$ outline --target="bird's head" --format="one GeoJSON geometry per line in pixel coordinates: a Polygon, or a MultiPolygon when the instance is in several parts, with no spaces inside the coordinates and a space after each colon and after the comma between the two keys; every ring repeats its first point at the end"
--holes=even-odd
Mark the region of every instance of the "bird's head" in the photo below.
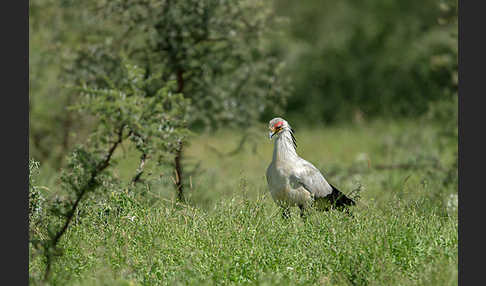
{"type": "Polygon", "coordinates": [[[282,118],[278,117],[269,121],[269,138],[272,139],[274,135],[277,135],[281,133],[282,131],[291,129],[290,126],[287,121],[282,118]]]}

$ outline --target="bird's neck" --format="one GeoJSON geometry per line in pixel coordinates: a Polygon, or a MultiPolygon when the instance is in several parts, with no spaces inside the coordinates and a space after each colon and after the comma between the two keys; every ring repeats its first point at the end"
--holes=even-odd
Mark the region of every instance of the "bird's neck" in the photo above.
{"type": "Polygon", "coordinates": [[[287,131],[284,131],[279,135],[275,141],[273,155],[273,161],[281,161],[290,160],[298,158],[295,145],[294,145],[290,131],[286,130],[287,131]]]}

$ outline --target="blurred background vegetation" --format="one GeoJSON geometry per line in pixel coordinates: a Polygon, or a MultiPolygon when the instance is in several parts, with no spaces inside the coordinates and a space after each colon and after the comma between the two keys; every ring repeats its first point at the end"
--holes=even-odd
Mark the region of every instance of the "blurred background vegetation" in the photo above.
{"type": "Polygon", "coordinates": [[[428,114],[431,120],[451,120],[453,125],[457,112],[457,0],[400,1],[375,0],[363,2],[349,1],[308,1],[304,3],[282,0],[252,6],[254,1],[237,2],[239,6],[253,7],[236,9],[231,2],[221,1],[222,9],[205,9],[213,14],[205,17],[219,20],[207,24],[197,13],[198,1],[184,1],[164,20],[171,23],[157,29],[163,9],[157,7],[166,1],[101,1],[31,0],[30,4],[29,29],[30,111],[30,156],[56,169],[62,166],[65,156],[89,131],[90,117],[70,111],[68,107],[79,101],[79,93],[65,86],[88,84],[105,87],[107,75],[113,81],[120,80],[122,56],[146,69],[148,74],[162,72],[164,81],[177,80],[178,72],[184,72],[185,84],[179,87],[186,98],[191,98],[193,108],[189,120],[192,130],[236,124],[247,127],[249,118],[266,122],[277,114],[285,116],[294,125],[367,121],[376,118],[414,118],[428,114]],[[209,28],[215,44],[196,46],[197,37],[203,37],[209,28]],[[179,42],[173,39],[182,27],[185,39],[179,42]],[[229,102],[224,99],[237,89],[242,89],[229,102]],[[218,39],[227,36],[231,41],[218,43],[218,39]],[[265,37],[257,42],[254,37],[265,37]],[[257,34],[250,29],[259,29],[257,34]]]}
{"type": "Polygon", "coordinates": [[[305,113],[314,120],[332,122],[362,118],[367,119],[374,117],[415,117],[423,114],[438,101],[450,100],[457,85],[457,1],[392,1],[374,0],[365,2],[349,1],[310,1],[303,5],[294,1],[277,1],[278,11],[292,19],[292,23],[280,45],[283,54],[288,62],[288,71],[292,76],[295,89],[286,110],[295,116],[305,113]]]}

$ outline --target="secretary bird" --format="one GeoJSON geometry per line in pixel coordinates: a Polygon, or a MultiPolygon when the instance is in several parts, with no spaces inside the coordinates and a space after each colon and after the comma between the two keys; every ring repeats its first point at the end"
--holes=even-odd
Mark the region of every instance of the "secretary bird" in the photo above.
{"type": "Polygon", "coordinates": [[[273,156],[272,161],[267,170],[266,175],[268,186],[273,199],[283,210],[282,214],[284,218],[290,218],[290,207],[297,206],[300,208],[300,213],[301,217],[305,217],[305,212],[309,207],[313,206],[320,210],[328,210],[333,207],[335,207],[341,210],[350,205],[355,205],[354,201],[346,196],[332,185],[328,183],[319,170],[312,164],[298,156],[296,149],[296,141],[294,136],[294,132],[286,120],[278,117],[273,119],[269,123],[269,139],[276,137],[274,145],[273,156]]]}

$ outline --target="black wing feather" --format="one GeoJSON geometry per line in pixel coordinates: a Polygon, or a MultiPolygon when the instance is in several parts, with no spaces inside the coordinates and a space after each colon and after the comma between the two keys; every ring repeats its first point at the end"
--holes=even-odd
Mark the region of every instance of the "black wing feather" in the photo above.
{"type": "Polygon", "coordinates": [[[329,196],[332,204],[337,207],[348,206],[357,204],[355,202],[355,201],[345,196],[345,194],[340,191],[335,187],[331,184],[329,184],[332,188],[332,192],[329,196]]]}

